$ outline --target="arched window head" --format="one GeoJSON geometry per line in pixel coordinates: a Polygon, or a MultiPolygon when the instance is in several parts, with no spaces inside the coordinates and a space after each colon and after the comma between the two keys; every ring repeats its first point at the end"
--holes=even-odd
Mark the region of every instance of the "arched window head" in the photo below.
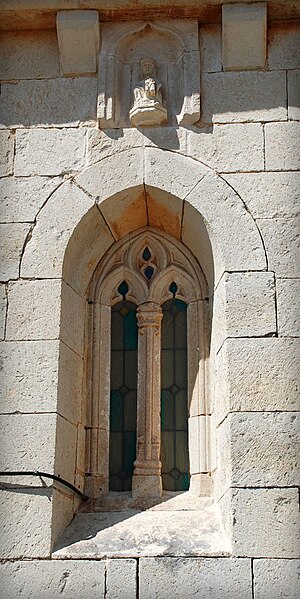
{"type": "Polygon", "coordinates": [[[96,497],[110,491],[131,491],[135,498],[159,497],[164,491],[178,491],[187,490],[192,479],[199,474],[199,463],[189,450],[189,438],[194,425],[193,420],[203,414],[205,399],[205,382],[200,365],[205,359],[205,319],[204,298],[207,294],[205,279],[197,261],[183,245],[167,235],[162,236],[158,231],[145,228],[114,244],[97,267],[90,291],[92,334],[90,402],[91,426],[88,481],[90,494],[96,497]]]}

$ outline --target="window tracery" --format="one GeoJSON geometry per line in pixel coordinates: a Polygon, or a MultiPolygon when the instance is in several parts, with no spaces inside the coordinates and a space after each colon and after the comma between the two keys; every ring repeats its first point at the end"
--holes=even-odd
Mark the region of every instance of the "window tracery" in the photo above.
{"type": "MultiPolygon", "coordinates": [[[[90,421],[88,444],[88,486],[90,495],[97,497],[113,488],[114,484],[109,482],[110,476],[117,476],[111,469],[112,462],[117,463],[117,450],[112,444],[117,432],[121,446],[127,433],[133,437],[134,430],[127,430],[125,425],[127,396],[133,390],[125,382],[126,342],[123,337],[123,366],[118,369],[122,379],[117,389],[113,380],[115,367],[114,363],[116,319],[123,317],[121,313],[131,308],[137,322],[136,453],[133,466],[132,487],[133,498],[159,497],[163,490],[186,490],[190,481],[199,474],[198,460],[188,450],[188,436],[191,432],[191,419],[205,413],[205,309],[206,283],[202,272],[196,260],[184,246],[172,238],[147,227],[114,244],[97,268],[90,291],[91,307],[90,321],[92,339],[90,361],[91,378],[89,407],[90,421]],[[174,336],[180,337],[180,332],[175,332],[175,319],[181,319],[181,348],[175,340],[172,348],[163,347],[168,315],[174,336]],[[169,386],[164,386],[165,374],[169,367],[176,373],[169,386]],[[115,431],[117,418],[112,412],[112,402],[118,405],[119,430],[115,431]],[[169,431],[165,423],[170,421],[172,411],[173,431],[169,431]],[[172,369],[168,363],[168,359],[172,359],[172,369]],[[171,454],[173,462],[169,468],[171,454]]],[[[122,478],[131,476],[124,468],[123,457],[118,467],[122,478]]],[[[129,486],[116,483],[125,491],[129,486]]]]}

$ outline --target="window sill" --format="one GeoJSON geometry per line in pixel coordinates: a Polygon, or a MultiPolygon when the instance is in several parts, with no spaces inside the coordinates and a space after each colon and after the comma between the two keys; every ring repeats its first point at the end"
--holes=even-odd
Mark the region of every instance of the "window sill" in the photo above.
{"type": "Polygon", "coordinates": [[[222,525],[218,509],[211,499],[196,497],[187,492],[178,494],[165,493],[160,502],[153,505],[134,507],[129,494],[110,494],[108,499],[96,505],[84,506],[84,511],[78,513],[61,538],[52,555],[56,559],[100,559],[108,557],[193,556],[230,556],[230,546],[222,525]],[[93,508],[93,513],[87,510],[93,508]]]}

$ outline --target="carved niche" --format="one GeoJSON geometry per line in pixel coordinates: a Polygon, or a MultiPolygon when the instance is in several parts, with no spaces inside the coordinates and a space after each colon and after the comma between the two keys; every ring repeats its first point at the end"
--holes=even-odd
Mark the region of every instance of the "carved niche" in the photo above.
{"type": "Polygon", "coordinates": [[[198,21],[193,19],[178,20],[120,23],[107,23],[102,25],[102,42],[100,54],[99,75],[98,117],[101,128],[143,127],[166,125],[193,125],[200,117],[200,66],[198,36],[198,21]]]}

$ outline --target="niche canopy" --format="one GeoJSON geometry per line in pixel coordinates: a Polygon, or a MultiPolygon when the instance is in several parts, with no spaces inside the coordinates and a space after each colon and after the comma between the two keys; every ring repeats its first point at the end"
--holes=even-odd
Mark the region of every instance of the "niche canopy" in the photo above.
{"type": "Polygon", "coordinates": [[[192,125],[200,119],[200,66],[198,32],[198,23],[196,19],[119,23],[103,23],[102,28],[102,43],[99,60],[99,77],[98,120],[101,128],[143,127],[169,125],[192,125]]]}

